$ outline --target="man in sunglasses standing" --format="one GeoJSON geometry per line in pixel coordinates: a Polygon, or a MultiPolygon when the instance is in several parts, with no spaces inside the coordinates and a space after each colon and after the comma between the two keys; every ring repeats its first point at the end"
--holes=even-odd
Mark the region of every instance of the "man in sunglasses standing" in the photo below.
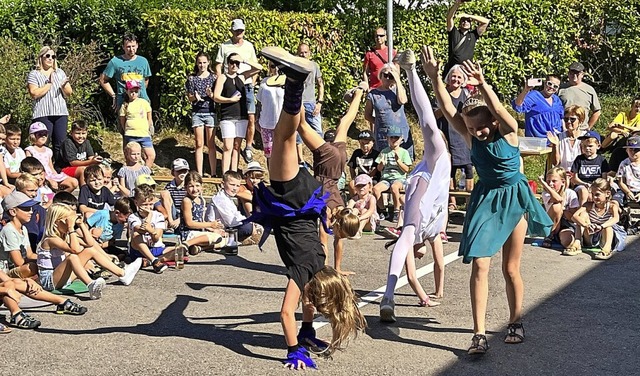
{"type": "MultiPolygon", "coordinates": [[[[230,31],[232,35],[230,39],[219,45],[219,47],[215,61],[216,62],[215,69],[217,77],[229,72],[227,61],[228,57],[233,53],[237,53],[241,57],[243,62],[238,69],[237,74],[242,75],[242,73],[251,69],[251,65],[246,63],[258,64],[258,61],[254,45],[250,42],[244,39],[245,33],[245,22],[241,19],[234,19],[231,24],[230,31]]],[[[253,147],[255,128],[255,113],[256,111],[254,86],[258,76],[257,73],[244,79],[246,95],[246,101],[248,117],[248,122],[246,136],[246,146],[240,153],[247,163],[253,161],[253,147]]]]}
{"type": "MultiPolygon", "coordinates": [[[[374,34],[375,45],[370,48],[370,50],[365,53],[363,65],[363,80],[368,83],[370,89],[374,89],[381,85],[381,82],[378,78],[378,72],[388,61],[388,46],[386,45],[387,39],[387,34],[385,28],[377,28],[374,34]]],[[[395,58],[396,52],[394,48],[393,55],[395,58]]]]}
{"type": "Polygon", "coordinates": [[[448,46],[448,60],[443,71],[443,75],[446,75],[453,66],[461,63],[467,60],[473,60],[475,47],[477,40],[484,34],[491,19],[485,17],[461,13],[456,16],[460,19],[459,28],[455,28],[454,19],[456,13],[462,2],[467,0],[456,0],[449,9],[447,16],[448,46]],[[471,29],[473,20],[479,23],[476,29],[471,29]]]}
{"type": "Polygon", "coordinates": [[[516,112],[525,114],[525,136],[532,137],[547,138],[547,131],[556,134],[563,132],[563,125],[562,120],[564,113],[564,108],[560,99],[556,94],[560,85],[560,78],[555,75],[547,75],[546,80],[536,81],[539,79],[525,79],[524,88],[512,102],[512,107],[516,112]],[[530,85],[539,83],[542,85],[541,90],[533,90],[534,86],[530,85]]]}
{"type": "Polygon", "coordinates": [[[588,120],[585,124],[581,124],[580,129],[585,130],[591,130],[598,120],[601,114],[601,106],[596,92],[594,88],[588,84],[583,82],[585,68],[583,64],[579,62],[572,62],[568,68],[568,81],[561,85],[558,95],[562,101],[565,109],[573,105],[578,105],[584,109],[588,120]]]}

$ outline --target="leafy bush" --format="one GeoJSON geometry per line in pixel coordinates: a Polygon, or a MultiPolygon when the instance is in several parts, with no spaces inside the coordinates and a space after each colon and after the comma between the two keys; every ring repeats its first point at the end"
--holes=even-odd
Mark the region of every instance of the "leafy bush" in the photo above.
{"type": "Polygon", "coordinates": [[[31,70],[33,63],[29,49],[23,44],[10,38],[0,37],[0,61],[2,61],[4,66],[0,71],[0,113],[2,117],[5,114],[11,113],[12,117],[11,122],[17,124],[26,124],[30,121],[32,113],[31,99],[28,96],[26,90],[26,78],[29,71],[31,70]]]}

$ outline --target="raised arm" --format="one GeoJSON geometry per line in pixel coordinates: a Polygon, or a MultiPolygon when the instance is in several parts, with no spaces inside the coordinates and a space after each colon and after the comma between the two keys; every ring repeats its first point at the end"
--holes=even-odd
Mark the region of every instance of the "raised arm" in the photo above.
{"type": "Polygon", "coordinates": [[[447,20],[446,18],[447,26],[447,32],[451,31],[455,26],[454,21],[455,14],[461,4],[461,0],[455,0],[451,7],[449,9],[447,13],[447,20]]]}
{"type": "Polygon", "coordinates": [[[352,100],[346,113],[340,120],[339,124],[336,130],[335,142],[346,142],[348,130],[358,114],[362,97],[368,88],[368,86],[364,80],[354,91],[352,100]]]}
{"type": "Polygon", "coordinates": [[[490,19],[487,18],[482,16],[474,15],[463,13],[462,13],[457,16],[460,18],[466,17],[478,22],[477,32],[479,36],[483,35],[485,31],[486,32],[490,19]]]}
{"type": "Polygon", "coordinates": [[[465,139],[467,146],[471,147],[471,137],[461,116],[454,105],[441,77],[439,71],[439,64],[431,47],[423,46],[422,51],[421,60],[424,70],[431,79],[437,101],[443,114],[451,126],[465,139]]]}

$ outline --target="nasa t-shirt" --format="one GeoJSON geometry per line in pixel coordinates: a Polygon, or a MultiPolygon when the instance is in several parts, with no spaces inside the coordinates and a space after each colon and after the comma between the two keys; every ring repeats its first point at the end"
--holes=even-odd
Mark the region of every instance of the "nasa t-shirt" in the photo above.
{"type": "Polygon", "coordinates": [[[603,156],[598,154],[594,159],[588,159],[583,155],[579,155],[574,161],[570,172],[576,173],[579,179],[587,183],[591,183],[597,179],[602,177],[603,173],[608,173],[610,170],[607,160],[603,156]]]}

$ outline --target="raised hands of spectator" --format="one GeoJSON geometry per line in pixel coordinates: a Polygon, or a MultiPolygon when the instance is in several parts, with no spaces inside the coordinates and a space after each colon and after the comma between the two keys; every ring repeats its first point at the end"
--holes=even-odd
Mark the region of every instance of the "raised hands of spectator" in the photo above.
{"type": "Polygon", "coordinates": [[[6,125],[10,120],[11,118],[11,114],[8,114],[0,118],[0,124],[6,125]]]}
{"type": "Polygon", "coordinates": [[[463,71],[471,78],[474,78],[479,83],[476,85],[484,85],[485,81],[480,64],[469,60],[462,62],[463,71]]]}
{"type": "Polygon", "coordinates": [[[436,58],[433,49],[429,46],[423,46],[421,50],[422,52],[421,57],[421,62],[424,70],[429,77],[429,78],[433,80],[437,78],[439,74],[439,67],[440,69],[439,63],[436,58]]]}
{"type": "Polygon", "coordinates": [[[556,145],[556,147],[559,143],[559,139],[558,136],[554,132],[548,131],[547,134],[547,138],[551,144],[556,145]]]}
{"type": "Polygon", "coordinates": [[[208,86],[205,90],[205,93],[208,97],[213,98],[213,92],[211,88],[209,87],[208,86]]]}

